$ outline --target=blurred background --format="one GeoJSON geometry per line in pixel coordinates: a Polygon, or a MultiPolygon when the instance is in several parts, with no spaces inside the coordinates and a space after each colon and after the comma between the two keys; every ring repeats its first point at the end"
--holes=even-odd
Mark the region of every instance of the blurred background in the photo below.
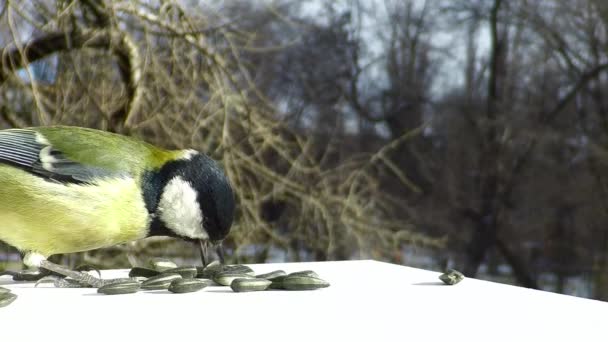
{"type": "MultiPolygon", "coordinates": [[[[226,244],[229,263],[252,263],[324,260],[373,259],[439,271],[451,266],[473,277],[607,301],[608,297],[608,2],[601,0],[390,0],[226,1],[0,0],[0,128],[61,124],[91,127],[134,136],[168,148],[196,148],[221,161],[238,194],[237,221],[226,244]]],[[[54,257],[56,261],[73,266],[86,263],[102,268],[141,266],[152,256],[164,256],[187,264],[198,261],[197,248],[168,238],[155,238],[97,251],[54,257]]],[[[0,245],[0,269],[21,269],[20,254],[10,246],[0,245]]]]}

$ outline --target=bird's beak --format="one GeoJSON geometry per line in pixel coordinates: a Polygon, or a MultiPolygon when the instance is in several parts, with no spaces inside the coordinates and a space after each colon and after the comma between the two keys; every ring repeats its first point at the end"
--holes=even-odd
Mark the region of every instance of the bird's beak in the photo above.
{"type": "Polygon", "coordinates": [[[224,253],[223,244],[222,246],[222,241],[220,241],[215,244],[216,250],[220,263],[223,265],[225,264],[224,253]]]}
{"type": "Polygon", "coordinates": [[[208,244],[208,240],[199,240],[199,242],[201,257],[203,267],[206,267],[207,265],[207,256],[208,244]]]}
{"type": "MultiPolygon", "coordinates": [[[[199,242],[201,257],[203,267],[206,267],[208,264],[208,260],[207,256],[209,244],[209,240],[204,240],[200,239],[202,240],[198,240],[199,242]]],[[[221,264],[224,265],[225,261],[224,256],[224,250],[222,245],[222,241],[221,240],[216,242],[212,242],[212,244],[215,248],[215,250],[218,256],[218,258],[221,264]]]]}

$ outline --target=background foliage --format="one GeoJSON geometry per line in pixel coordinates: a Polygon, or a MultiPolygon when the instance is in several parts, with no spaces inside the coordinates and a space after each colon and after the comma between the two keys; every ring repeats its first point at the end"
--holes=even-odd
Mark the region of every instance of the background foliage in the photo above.
{"type": "MultiPolygon", "coordinates": [[[[55,124],[81,125],[132,135],[169,148],[195,147],[222,161],[238,193],[238,219],[227,245],[233,262],[372,258],[432,269],[454,266],[469,275],[599,299],[608,299],[608,184],[605,146],[608,142],[607,70],[608,66],[608,8],[602,0],[502,0],[238,1],[4,1],[0,1],[0,124],[3,128],[55,124]]],[[[195,249],[166,239],[156,239],[65,257],[71,264],[86,262],[105,267],[123,267],[141,263],[151,254],[191,260],[195,249]]],[[[11,261],[16,252],[5,246],[5,258],[11,261]]]]}

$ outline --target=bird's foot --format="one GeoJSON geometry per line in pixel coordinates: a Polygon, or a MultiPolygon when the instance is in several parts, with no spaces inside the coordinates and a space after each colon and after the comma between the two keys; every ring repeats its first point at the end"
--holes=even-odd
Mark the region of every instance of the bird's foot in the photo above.
{"type": "Polygon", "coordinates": [[[101,279],[101,273],[99,269],[93,266],[86,264],[82,264],[84,265],[80,265],[75,268],[76,271],[83,272],[95,271],[97,274],[99,279],[100,277],[101,279]]]}
{"type": "Polygon", "coordinates": [[[51,275],[40,279],[36,282],[35,287],[42,283],[53,283],[55,287],[60,288],[75,288],[92,287],[89,285],[83,284],[73,279],[51,275]]]}
{"type": "Polygon", "coordinates": [[[86,285],[97,288],[102,286],[107,283],[103,279],[97,278],[85,272],[83,272],[72,270],[60,265],[51,262],[47,260],[42,260],[40,263],[40,267],[50,271],[70,278],[82,285],[86,285]]]}

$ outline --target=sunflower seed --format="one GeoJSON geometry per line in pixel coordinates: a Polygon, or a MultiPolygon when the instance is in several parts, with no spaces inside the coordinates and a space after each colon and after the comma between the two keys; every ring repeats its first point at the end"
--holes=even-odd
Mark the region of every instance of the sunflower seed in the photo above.
{"type": "Polygon", "coordinates": [[[465,277],[461,272],[451,269],[447,269],[446,272],[440,275],[439,278],[443,282],[448,285],[454,285],[458,283],[464,279],[465,277]]]}
{"type": "Polygon", "coordinates": [[[130,270],[129,275],[129,277],[143,277],[147,278],[155,276],[161,273],[155,269],[151,269],[142,267],[134,267],[130,270]]]}
{"type": "Polygon", "coordinates": [[[315,272],[311,270],[304,270],[306,271],[293,272],[287,275],[290,276],[299,276],[310,277],[319,278],[319,275],[315,272]]]}
{"type": "Polygon", "coordinates": [[[282,276],[278,276],[271,279],[272,282],[269,287],[271,289],[284,289],[283,284],[283,280],[288,276],[284,275],[280,275],[282,276]]]}
{"type": "Polygon", "coordinates": [[[282,270],[277,270],[275,271],[263,274],[257,275],[256,278],[271,280],[272,280],[277,277],[286,275],[286,272],[282,270]]]}
{"type": "Polygon", "coordinates": [[[259,291],[263,291],[267,289],[270,285],[272,281],[266,279],[258,278],[238,278],[233,280],[230,286],[234,292],[242,292],[259,291]]]}
{"type": "Polygon", "coordinates": [[[245,265],[226,265],[223,270],[226,271],[232,271],[232,272],[244,274],[250,276],[255,277],[255,272],[249,267],[245,265]]]}
{"type": "Polygon", "coordinates": [[[282,285],[284,289],[289,290],[311,290],[328,287],[331,285],[328,282],[322,279],[314,277],[297,275],[289,275],[282,280],[282,285]]]}
{"type": "Polygon", "coordinates": [[[194,266],[181,266],[183,267],[179,267],[166,270],[160,273],[163,273],[161,274],[175,273],[180,275],[185,279],[191,279],[197,276],[197,268],[194,266]]]}
{"type": "Polygon", "coordinates": [[[102,293],[107,295],[128,294],[137,292],[140,288],[140,283],[136,281],[124,281],[126,282],[114,283],[106,284],[98,288],[97,292],[102,293]]]}
{"type": "Polygon", "coordinates": [[[175,293],[184,293],[195,292],[200,290],[208,286],[208,283],[205,281],[197,279],[174,279],[168,288],[169,291],[175,293]]]}
{"type": "Polygon", "coordinates": [[[177,268],[176,264],[170,260],[162,258],[153,258],[150,262],[150,264],[154,270],[160,272],[173,268],[177,268]]]}
{"type": "Polygon", "coordinates": [[[4,307],[7,306],[17,299],[17,295],[9,292],[9,293],[0,294],[0,307],[4,307]]]}
{"type": "Polygon", "coordinates": [[[213,279],[214,275],[223,270],[223,266],[219,261],[215,260],[209,264],[205,267],[197,267],[197,278],[202,278],[213,279]]]}
{"type": "Polygon", "coordinates": [[[234,279],[243,278],[252,278],[254,277],[243,273],[231,271],[221,271],[215,275],[213,279],[217,284],[225,286],[229,286],[232,282],[234,279]]]}
{"type": "Polygon", "coordinates": [[[40,271],[27,271],[17,272],[13,274],[13,280],[16,281],[36,281],[40,279],[41,275],[40,271]]]}
{"type": "Polygon", "coordinates": [[[2,287],[0,287],[0,295],[7,294],[5,293],[10,293],[11,291],[10,289],[2,287]]]}
{"type": "Polygon", "coordinates": [[[171,282],[177,279],[182,279],[181,275],[174,273],[168,273],[166,274],[162,274],[149,278],[143,282],[142,281],[141,288],[144,290],[161,290],[166,289],[170,286],[171,282]]]}

